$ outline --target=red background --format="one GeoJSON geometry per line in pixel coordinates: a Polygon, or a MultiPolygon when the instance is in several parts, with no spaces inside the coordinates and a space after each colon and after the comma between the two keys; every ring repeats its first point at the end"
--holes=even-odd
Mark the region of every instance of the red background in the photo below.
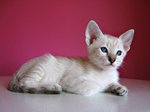
{"type": "Polygon", "coordinates": [[[121,77],[133,78],[140,79],[150,80],[150,69],[149,65],[150,51],[150,41],[149,37],[150,33],[150,4],[149,0],[58,0],[60,1],[54,0],[0,0],[0,75],[12,75],[25,61],[29,59],[49,52],[54,55],[71,56],[86,56],[87,54],[85,42],[85,29],[87,24],[89,20],[93,19],[98,23],[100,27],[103,32],[117,36],[131,28],[135,28],[135,36],[132,44],[131,49],[126,58],[124,66],[120,68],[121,73],[121,77]]]}

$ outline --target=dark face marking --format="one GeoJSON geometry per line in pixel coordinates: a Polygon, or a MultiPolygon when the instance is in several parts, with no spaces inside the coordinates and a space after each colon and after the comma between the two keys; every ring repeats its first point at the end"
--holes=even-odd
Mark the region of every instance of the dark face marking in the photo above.
{"type": "Polygon", "coordinates": [[[112,58],[111,56],[108,56],[108,59],[112,65],[116,60],[116,58],[112,58]]]}

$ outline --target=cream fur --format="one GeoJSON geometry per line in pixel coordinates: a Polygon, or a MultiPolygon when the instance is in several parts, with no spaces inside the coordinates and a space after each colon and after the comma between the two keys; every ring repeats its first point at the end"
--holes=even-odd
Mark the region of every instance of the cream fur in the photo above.
{"type": "Polygon", "coordinates": [[[99,92],[109,91],[122,96],[127,94],[127,88],[119,84],[118,80],[119,80],[117,68],[121,65],[126,54],[130,47],[134,32],[134,30],[130,30],[121,35],[119,38],[112,36],[103,34],[96,23],[94,21],[90,21],[87,26],[86,33],[86,41],[87,47],[89,54],[87,58],[73,58],[52,56],[51,54],[47,54],[30,60],[26,63],[17,71],[12,79],[9,84],[8,89],[12,91],[21,92],[38,93],[42,93],[61,92],[62,90],[67,92],[89,96],[93,95],[99,92]],[[103,53],[100,48],[102,47],[106,47],[109,53],[103,53]],[[111,64],[109,60],[108,61],[108,56],[115,59],[114,63],[111,64]],[[119,50],[123,51],[121,56],[116,56],[116,52],[119,50]],[[91,44],[92,35],[95,38],[91,44]]]}

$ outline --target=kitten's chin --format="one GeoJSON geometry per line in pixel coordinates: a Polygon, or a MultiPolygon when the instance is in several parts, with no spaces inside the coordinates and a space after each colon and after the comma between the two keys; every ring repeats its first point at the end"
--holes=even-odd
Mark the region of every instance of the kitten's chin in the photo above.
{"type": "Polygon", "coordinates": [[[112,65],[101,65],[96,67],[100,68],[98,69],[105,70],[109,70],[116,69],[116,67],[112,65]]]}
{"type": "Polygon", "coordinates": [[[107,64],[103,66],[103,69],[107,70],[108,69],[117,69],[118,67],[113,64],[107,64]]]}
{"type": "Polygon", "coordinates": [[[117,69],[115,67],[111,65],[106,65],[108,66],[104,66],[103,68],[104,70],[113,69],[117,69]]]}

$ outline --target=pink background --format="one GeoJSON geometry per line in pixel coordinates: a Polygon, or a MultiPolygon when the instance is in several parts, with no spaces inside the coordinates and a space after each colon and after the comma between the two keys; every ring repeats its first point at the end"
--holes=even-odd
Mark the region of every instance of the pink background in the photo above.
{"type": "Polygon", "coordinates": [[[150,33],[150,4],[149,0],[58,0],[60,1],[54,0],[0,0],[0,75],[12,75],[25,61],[29,59],[49,52],[54,55],[71,56],[86,56],[87,52],[85,42],[85,29],[88,21],[92,19],[96,21],[99,25],[103,32],[117,36],[131,28],[135,28],[135,36],[130,52],[126,58],[124,66],[120,68],[121,73],[121,77],[133,78],[140,79],[150,80],[150,66],[149,68],[150,60],[150,41],[149,37],[150,33]]]}

